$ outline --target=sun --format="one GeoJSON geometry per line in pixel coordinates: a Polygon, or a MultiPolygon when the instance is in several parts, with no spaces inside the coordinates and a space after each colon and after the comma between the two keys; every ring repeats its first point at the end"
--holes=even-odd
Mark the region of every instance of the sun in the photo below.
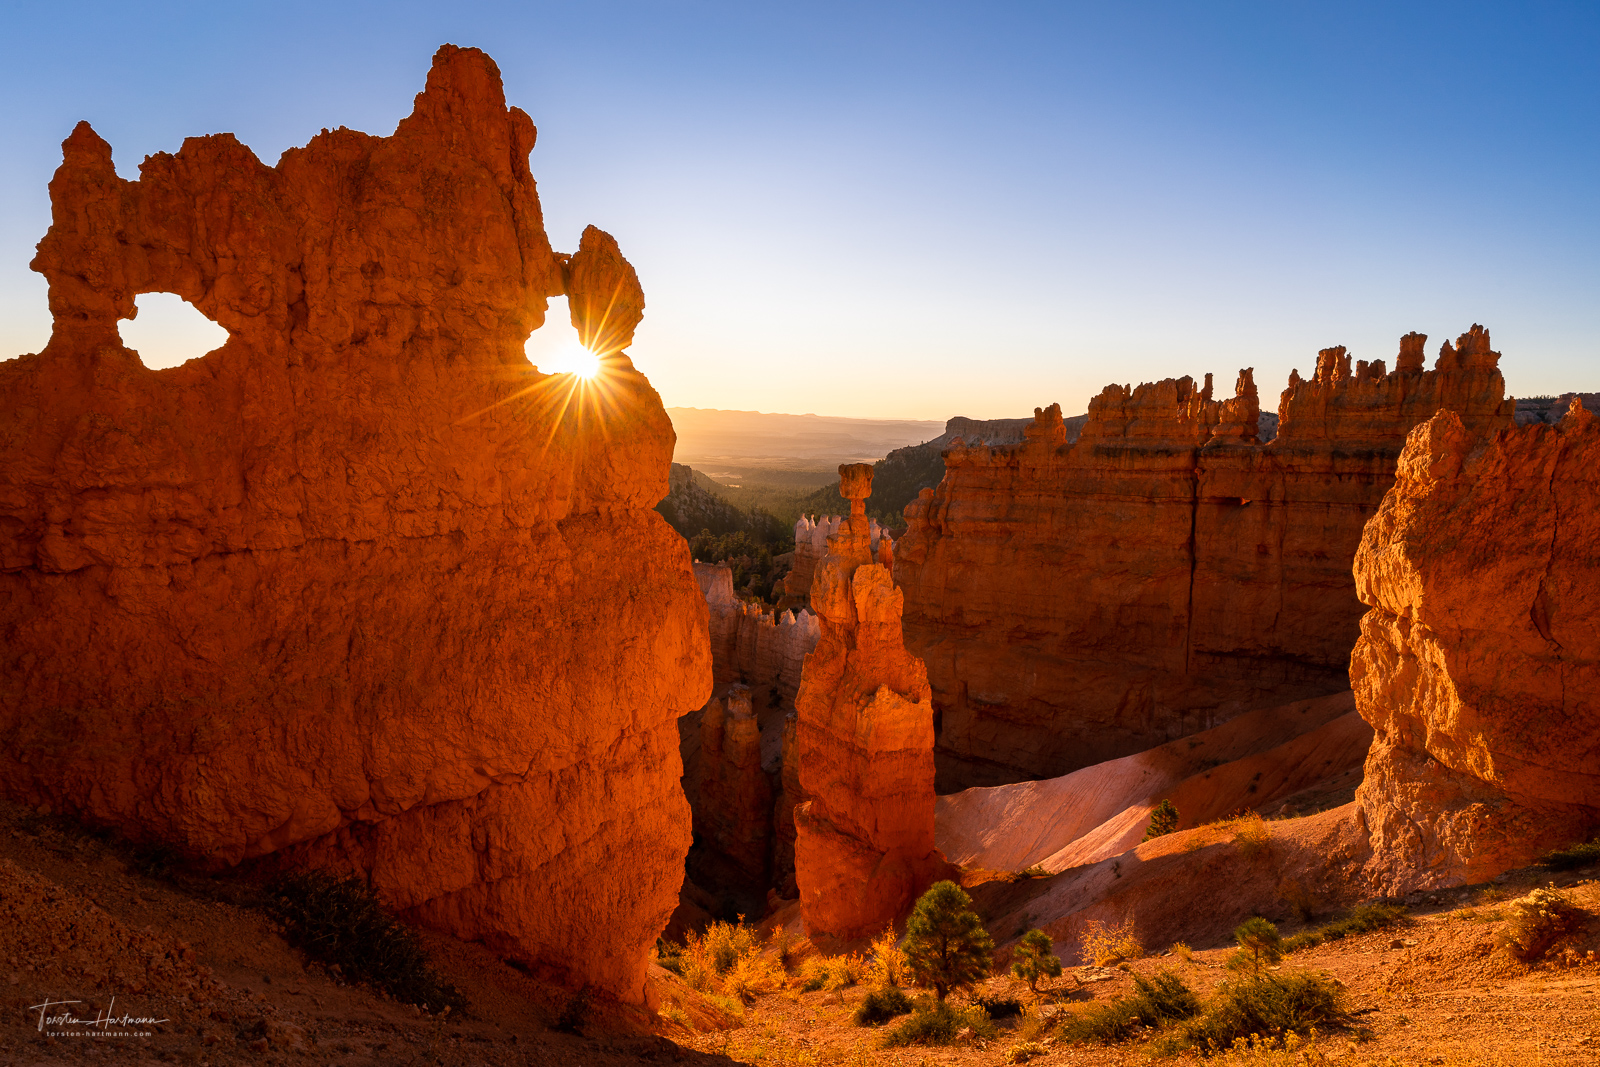
{"type": "Polygon", "coordinates": [[[600,370],[600,359],[597,354],[578,343],[574,342],[561,348],[547,357],[548,363],[543,369],[549,373],[563,374],[570,373],[586,381],[593,380],[600,370]]]}

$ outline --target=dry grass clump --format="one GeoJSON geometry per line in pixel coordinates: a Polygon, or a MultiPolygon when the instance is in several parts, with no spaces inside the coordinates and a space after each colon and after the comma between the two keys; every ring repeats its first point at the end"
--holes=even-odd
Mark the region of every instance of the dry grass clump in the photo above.
{"type": "MultiPolygon", "coordinates": [[[[741,1007],[760,995],[777,991],[783,987],[787,974],[775,945],[763,946],[758,932],[741,920],[735,924],[719,921],[711,923],[703,934],[689,933],[683,946],[659,941],[654,955],[656,963],[679,976],[692,989],[713,999],[722,998],[741,1007]]],[[[742,1014],[742,1010],[731,1010],[730,1014],[742,1014]]]]}
{"type": "Polygon", "coordinates": [[[910,964],[907,955],[899,946],[892,924],[871,943],[868,976],[873,986],[880,989],[907,987],[911,984],[910,964]]]}
{"type": "Polygon", "coordinates": [[[1270,833],[1265,821],[1258,813],[1251,811],[1224,820],[1224,825],[1232,834],[1234,842],[1241,854],[1249,860],[1265,854],[1270,850],[1270,833]]]}
{"type": "Polygon", "coordinates": [[[834,957],[811,956],[802,963],[798,976],[801,990],[807,992],[819,990],[833,991],[856,985],[864,979],[869,972],[868,961],[858,952],[834,957]]]}
{"type": "Polygon", "coordinates": [[[1185,963],[1191,963],[1193,960],[1193,949],[1183,941],[1173,942],[1170,952],[1177,956],[1185,963]]]}
{"type": "Polygon", "coordinates": [[[1302,922],[1309,923],[1314,919],[1320,907],[1321,902],[1317,894],[1303,880],[1291,879],[1284,882],[1280,887],[1280,895],[1302,922]]]}
{"type": "Polygon", "coordinates": [[[1011,1047],[1006,1053],[1002,1062],[1008,1065],[1024,1064],[1034,1057],[1045,1055],[1047,1050],[1037,1041],[1021,1041],[1011,1047]]]}
{"type": "Polygon", "coordinates": [[[1553,888],[1538,888],[1508,905],[1509,921],[1499,936],[1502,945],[1514,957],[1527,963],[1542,958],[1553,948],[1581,928],[1586,914],[1565,894],[1553,888]]]}
{"type": "Polygon", "coordinates": [[[1099,920],[1088,920],[1079,943],[1079,954],[1082,961],[1100,966],[1144,957],[1144,948],[1136,933],[1134,916],[1130,914],[1119,924],[1114,927],[1099,920]]]}

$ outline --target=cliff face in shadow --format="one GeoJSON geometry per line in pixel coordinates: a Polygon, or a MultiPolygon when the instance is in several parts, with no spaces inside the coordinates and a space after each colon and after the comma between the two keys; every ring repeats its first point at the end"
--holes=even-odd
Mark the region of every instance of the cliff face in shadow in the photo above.
{"type": "Polygon", "coordinates": [[[573,256],[551,251],[528,162],[536,131],[525,113],[505,105],[496,65],[479,51],[441,48],[414,110],[389,137],[326,131],[268,168],[230,134],[188,139],[179,154],[148,157],[136,182],[115,175],[109,145],[80,123],[51,184],[54,222],[33,265],[48,278],[55,331],[46,350],[0,365],[0,783],[10,797],[67,811],[216,866],[262,856],[357,869],[407,915],[624,1000],[644,997],[645,952],[673,909],[689,838],[689,812],[678,786],[677,715],[704,704],[712,682],[705,613],[684,543],[651,508],[664,496],[674,434],[655,392],[623,353],[643,312],[640,283],[609,236],[591,227],[573,256]],[[117,336],[140,292],[176,292],[230,332],[223,348],[175,369],[149,371],[117,336]],[[566,293],[578,333],[604,360],[595,382],[537,373],[521,350],[556,293],[566,293]]]}
{"type": "Polygon", "coordinates": [[[1421,335],[1403,338],[1397,368],[1352,361],[1343,349],[1324,350],[1309,381],[1294,374],[1278,405],[1277,435],[1265,444],[1253,375],[1242,371],[1232,399],[1213,400],[1209,375],[1203,388],[1188,377],[1130,388],[1111,385],[1093,401],[1081,433],[1071,444],[1058,408],[1038,411],[1022,445],[956,445],[945,451],[946,478],[907,509],[910,528],[896,547],[895,578],[904,590],[907,649],[925,659],[939,717],[939,792],[1061,774],[1214,726],[1239,712],[1342,690],[1362,611],[1349,570],[1364,525],[1386,493],[1407,431],[1443,407],[1458,411],[1474,434],[1510,424],[1511,412],[1487,333],[1476,327],[1455,345],[1445,343],[1434,370],[1424,370],[1421,335]]]}

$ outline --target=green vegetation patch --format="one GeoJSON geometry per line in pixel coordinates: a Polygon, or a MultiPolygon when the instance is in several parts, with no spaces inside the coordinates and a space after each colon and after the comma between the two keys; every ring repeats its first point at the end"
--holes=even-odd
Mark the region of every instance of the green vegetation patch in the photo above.
{"type": "Polygon", "coordinates": [[[1134,993],[1093,1007],[1070,1018],[1061,1029],[1061,1036],[1066,1041],[1111,1044],[1128,1040],[1144,1027],[1155,1029],[1192,1018],[1202,1011],[1199,998],[1178,975],[1169,971],[1160,971],[1148,978],[1134,974],[1134,993]]]}
{"type": "Polygon", "coordinates": [[[1550,852],[1539,861],[1541,865],[1553,870],[1560,871],[1572,870],[1600,863],[1600,838],[1591,841],[1570,846],[1566,848],[1550,852]]]}
{"type": "Polygon", "coordinates": [[[880,1026],[895,1018],[913,1012],[913,1002],[903,991],[894,986],[869,991],[851,1017],[856,1026],[880,1026]]]}
{"type": "Polygon", "coordinates": [[[959,1010],[946,1003],[919,1006],[914,1013],[893,1028],[884,1036],[884,1047],[903,1047],[913,1045],[946,1045],[969,1040],[992,1040],[998,1032],[985,1011],[976,1005],[959,1010]]]}
{"type": "Polygon", "coordinates": [[[428,952],[412,929],[390,916],[375,893],[364,881],[353,877],[340,878],[322,871],[282,875],[268,886],[268,910],[287,927],[289,941],[313,959],[338,968],[347,979],[370,983],[403,1003],[414,1004],[432,1012],[464,1009],[467,1001],[457,988],[441,980],[433,969],[428,952]]]}
{"type": "Polygon", "coordinates": [[[1379,904],[1360,905],[1350,910],[1345,917],[1315,930],[1302,932],[1287,939],[1282,943],[1283,952],[1289,953],[1319,945],[1327,941],[1334,941],[1399,925],[1409,925],[1412,921],[1403,907],[1379,904]]]}
{"type": "Polygon", "coordinates": [[[1346,1024],[1350,1017],[1344,1006],[1343,990],[1326,976],[1305,972],[1256,974],[1221,984],[1204,1012],[1172,1028],[1155,1043],[1158,1051],[1172,1053],[1194,1050],[1205,1052],[1228,1049],[1251,1037],[1280,1038],[1289,1033],[1304,1035],[1346,1024]]]}

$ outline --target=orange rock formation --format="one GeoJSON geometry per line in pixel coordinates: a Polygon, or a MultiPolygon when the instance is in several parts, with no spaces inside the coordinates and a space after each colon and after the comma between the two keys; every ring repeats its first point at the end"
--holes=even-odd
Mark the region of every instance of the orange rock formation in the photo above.
{"type": "Polygon", "coordinates": [[[702,712],[701,724],[699,804],[695,805],[694,827],[706,843],[735,862],[749,877],[764,882],[769,875],[773,803],[772,786],[762,768],[760,731],[751,704],[751,691],[743,685],[734,685],[723,698],[713,699],[702,712]]]}
{"type": "Polygon", "coordinates": [[[1258,444],[1259,405],[1251,371],[1241,371],[1234,398],[1218,401],[1187,377],[1129,388],[1110,385],[1094,400],[1078,441],[1069,445],[1058,406],[1038,411],[1021,446],[951,445],[943,482],[906,509],[911,528],[896,547],[895,579],[905,591],[907,648],[925,659],[939,715],[939,791],[1050,776],[1139,751],[1220,723],[1243,711],[1341,690],[1362,609],[1348,571],[1362,530],[1388,488],[1406,432],[1444,406],[1458,412],[1475,433],[1510,423],[1510,409],[1487,333],[1476,327],[1424,372],[1420,334],[1403,338],[1397,369],[1351,360],[1341,347],[1322,351],[1312,380],[1293,375],[1280,400],[1278,436],[1258,444]]]}
{"type": "Polygon", "coordinates": [[[817,566],[809,597],[822,625],[821,639],[807,660],[795,711],[799,786],[805,799],[794,809],[796,877],[806,924],[812,932],[847,940],[879,931],[948,869],[934,841],[933,729],[930,693],[923,662],[905,651],[901,634],[902,596],[885,567],[875,562],[864,502],[871,492],[872,468],[866,464],[841,465],[841,495],[851,502],[851,514],[827,540],[828,553],[817,566]]]}
{"type": "Polygon", "coordinates": [[[1503,430],[1485,444],[1454,412],[1442,412],[1412,432],[1399,462],[1398,479],[1363,535],[1354,568],[1359,596],[1372,609],[1363,617],[1350,671],[1359,711],[1377,730],[1359,797],[1375,850],[1369,869],[1379,888],[1394,892],[1479,881],[1589,834],[1600,824],[1600,419],[1575,400],[1561,423],[1503,430]]]}
{"type": "Polygon", "coordinates": [[[265,166],[230,134],[199,138],[143,162],[138,182],[117,177],[108,144],[80,123],[50,186],[54,221],[33,265],[47,277],[55,330],[45,351],[0,365],[0,781],[8,796],[73,812],[219,865],[291,849],[292,862],[353,864],[409,916],[625,999],[643,998],[647,949],[673,909],[689,837],[674,719],[705,702],[712,682],[704,608],[683,542],[650,508],[663,497],[674,434],[656,394],[623,352],[644,305],[637,279],[609,236],[591,227],[570,259],[551,252],[528,162],[536,131],[526,113],[505,106],[497,67],[481,51],[443,47],[412,112],[389,138],[339,128],[265,166]],[[152,371],[120,343],[116,324],[150,291],[176,292],[230,332],[223,348],[175,369],[152,371]],[[563,291],[575,326],[605,358],[595,386],[528,367],[521,345],[563,291]]]}

